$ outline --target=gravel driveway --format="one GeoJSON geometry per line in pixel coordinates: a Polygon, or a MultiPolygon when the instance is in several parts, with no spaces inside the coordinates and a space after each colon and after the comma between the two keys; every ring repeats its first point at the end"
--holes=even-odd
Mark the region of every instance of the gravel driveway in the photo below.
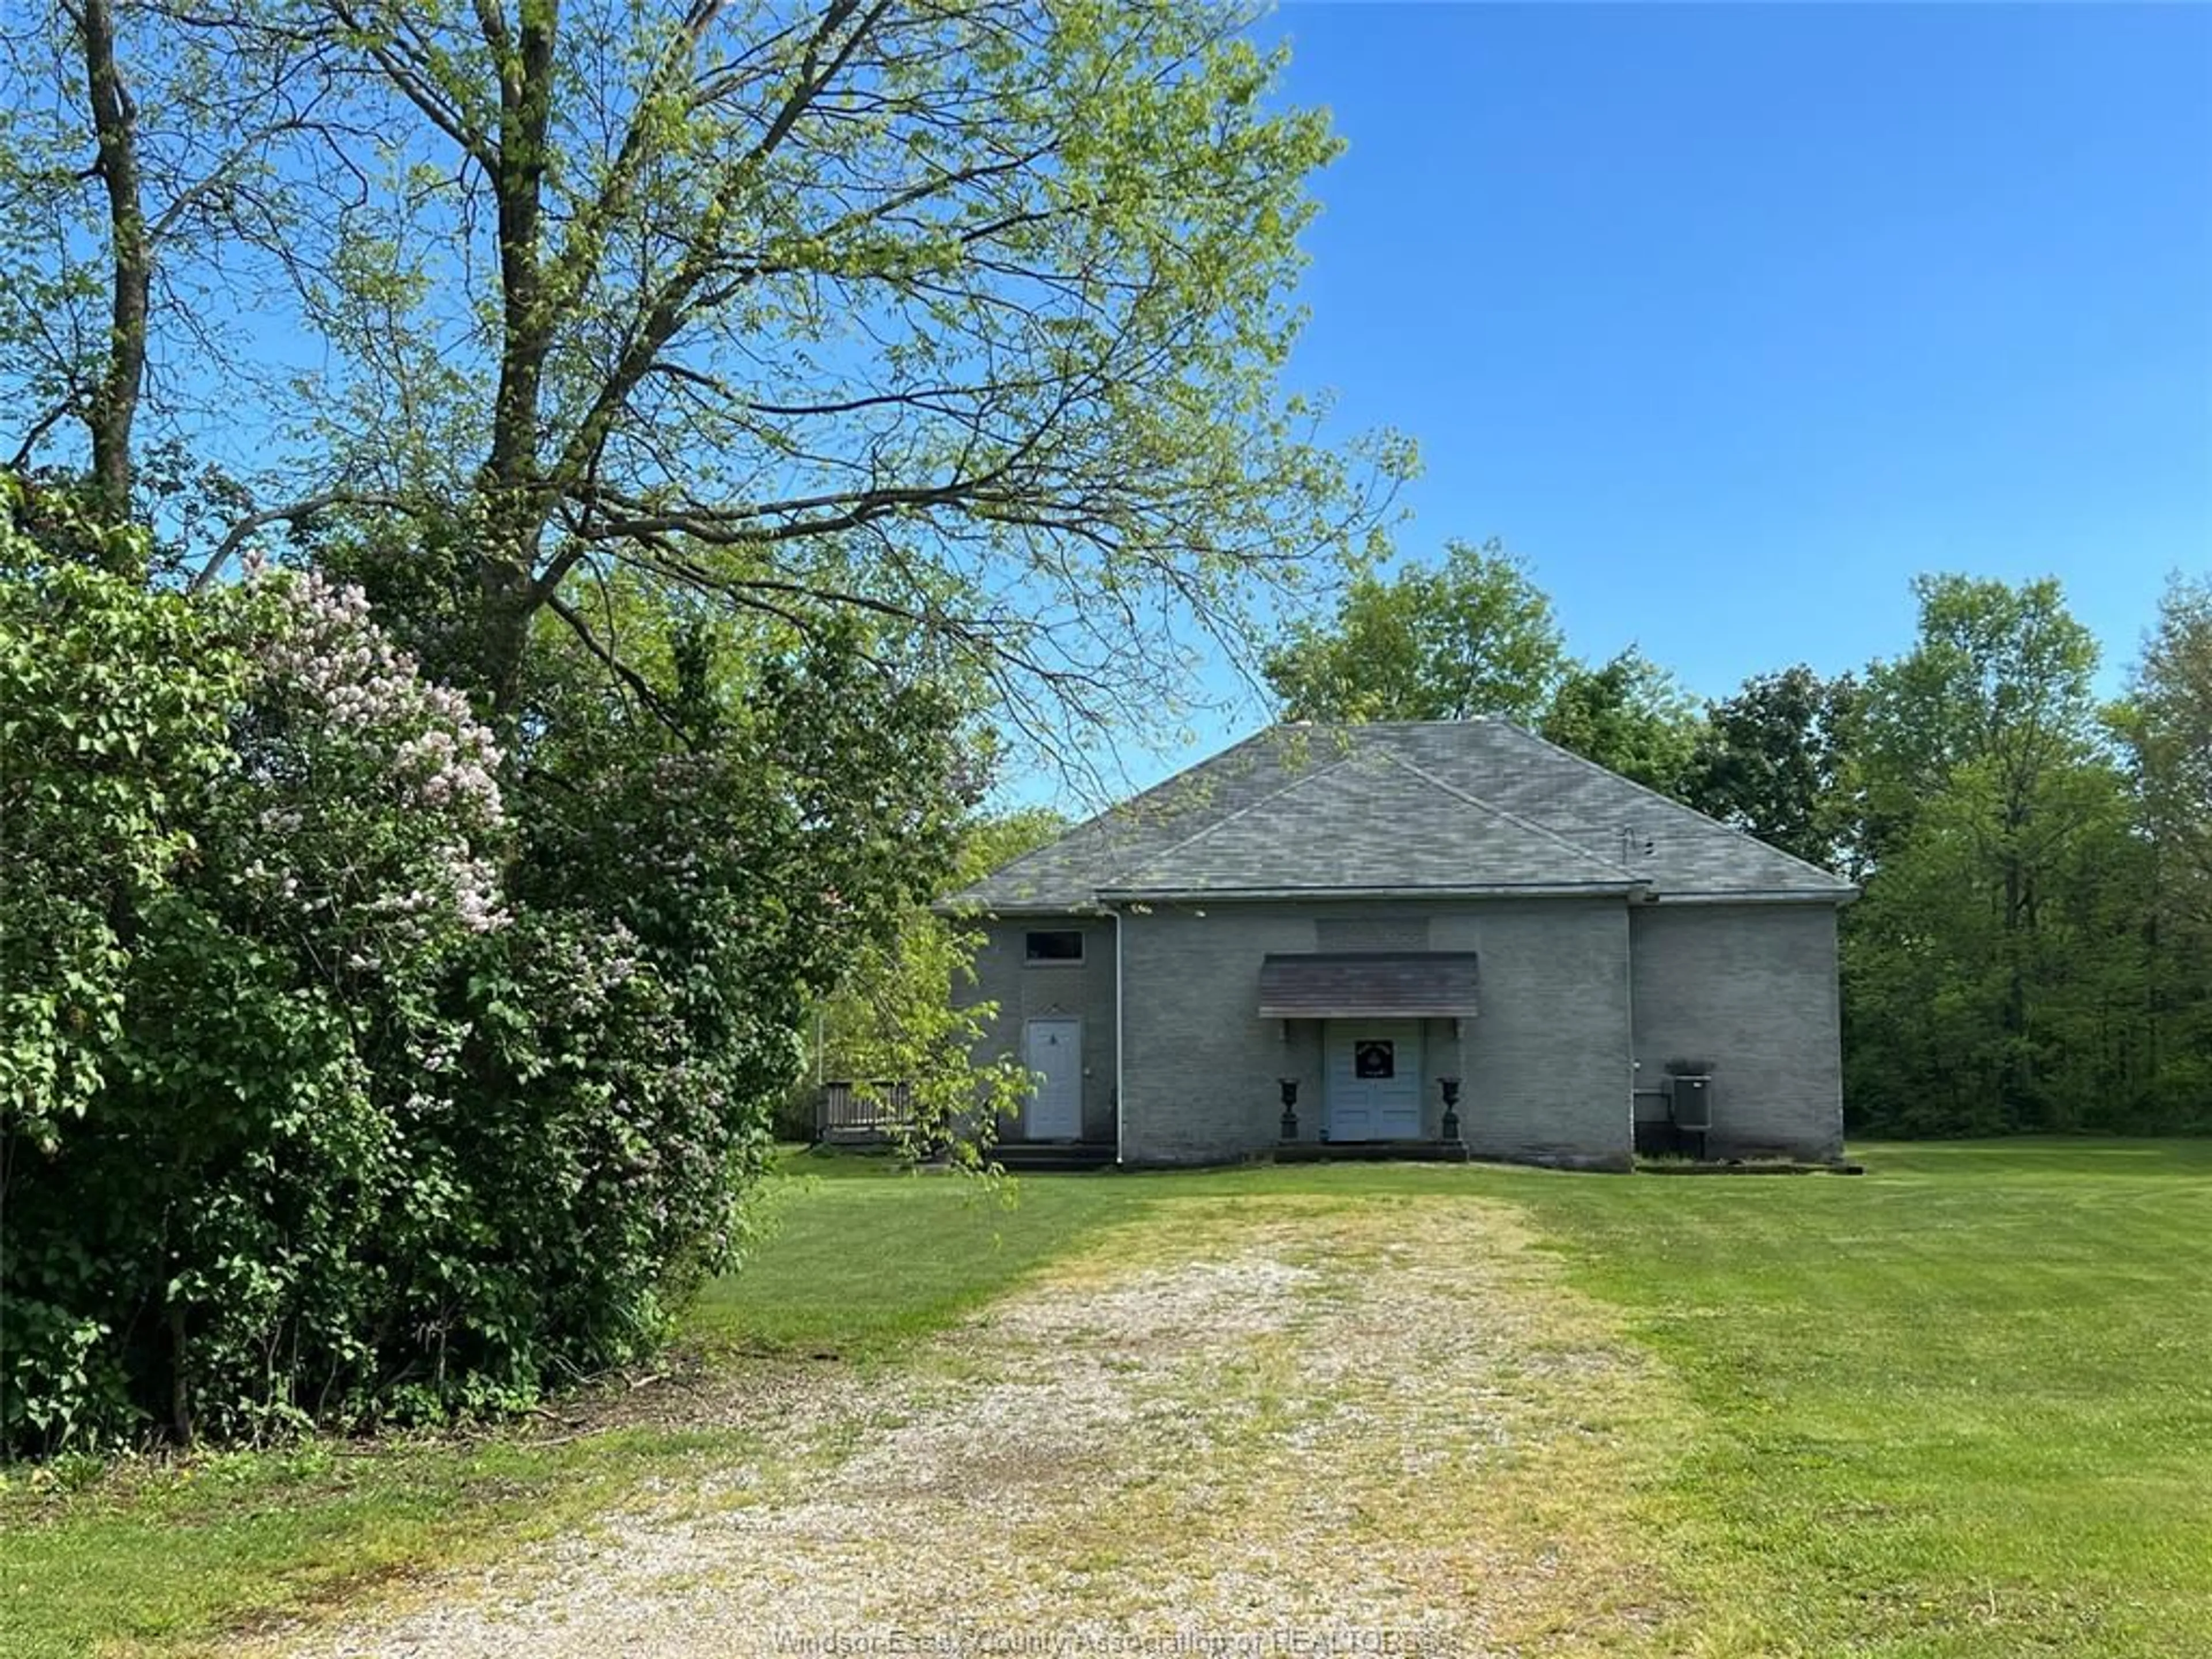
{"type": "Polygon", "coordinates": [[[1640,1650],[1679,1613],[1637,1526],[1637,1495],[1667,1391],[1495,1205],[1446,1192],[1431,1200],[1194,1201],[1124,1229],[887,1372],[808,1389],[762,1459],[647,1492],[586,1532],[516,1552],[492,1570],[422,1581],[388,1604],[282,1637],[268,1651],[291,1656],[529,1656],[531,1659],[705,1659],[764,1653],[1427,1653],[1458,1656],[1640,1650]]]}

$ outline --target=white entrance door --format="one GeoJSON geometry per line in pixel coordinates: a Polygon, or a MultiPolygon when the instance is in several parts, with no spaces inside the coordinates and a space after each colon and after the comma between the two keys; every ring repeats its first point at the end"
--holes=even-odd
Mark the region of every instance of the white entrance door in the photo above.
{"type": "Polygon", "coordinates": [[[1337,1021],[1328,1023],[1327,1086],[1328,1134],[1333,1141],[1415,1139],[1421,1133],[1421,1028],[1419,1021],[1337,1021]]]}
{"type": "Polygon", "coordinates": [[[1024,1134],[1030,1139],[1079,1139],[1081,1135],[1081,1022],[1074,1018],[1030,1019],[1025,1025],[1024,1064],[1036,1077],[1024,1115],[1024,1134]]]}

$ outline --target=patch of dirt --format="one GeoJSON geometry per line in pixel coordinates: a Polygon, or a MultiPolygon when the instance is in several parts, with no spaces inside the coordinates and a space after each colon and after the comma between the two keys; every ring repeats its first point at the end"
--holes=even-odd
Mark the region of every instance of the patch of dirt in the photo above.
{"type": "Polygon", "coordinates": [[[1668,1393],[1491,1204],[1443,1194],[1407,1205],[1317,1207],[1289,1199],[1193,1206],[1124,1229],[1045,1282],[998,1304],[902,1368],[873,1376],[807,1367],[803,1387],[678,1389],[704,1419],[775,1423],[779,1435],[768,1458],[655,1489],[591,1528],[473,1573],[445,1575],[381,1611],[290,1633],[270,1649],[295,1659],[530,1656],[533,1659],[693,1659],[764,1653],[1434,1653],[1455,1658],[1637,1650],[1679,1612],[1638,1526],[1638,1495],[1668,1393]]]}

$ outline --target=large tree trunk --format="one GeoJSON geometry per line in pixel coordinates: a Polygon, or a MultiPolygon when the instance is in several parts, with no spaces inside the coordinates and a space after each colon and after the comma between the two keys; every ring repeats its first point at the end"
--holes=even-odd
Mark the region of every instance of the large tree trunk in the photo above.
{"type": "Polygon", "coordinates": [[[144,374],[152,261],[150,243],[140,200],[136,138],[137,112],[116,63],[113,15],[108,0],[81,0],[76,17],[83,53],[90,109],[98,145],[94,168],[108,199],[112,265],[112,327],[106,361],[88,412],[94,486],[105,512],[119,520],[129,515],[132,478],[132,431],[144,374]]]}
{"type": "Polygon", "coordinates": [[[168,1310],[168,1332],[171,1347],[171,1431],[177,1444],[189,1448],[194,1443],[195,1429],[191,1410],[187,1369],[188,1341],[185,1310],[181,1306],[172,1305],[168,1310]]]}
{"type": "Polygon", "coordinates": [[[495,7],[479,9],[485,42],[500,64],[501,111],[496,149],[491,159],[499,218],[503,337],[491,447],[482,474],[492,534],[480,567],[479,647],[484,685],[497,712],[507,713],[517,702],[531,616],[542,598],[537,588],[538,551],[552,499],[541,477],[540,402],[544,366],[551,336],[539,246],[558,17],[557,0],[522,0],[513,31],[495,7]]]}
{"type": "Polygon", "coordinates": [[[520,696],[523,664],[532,617],[538,605],[530,563],[488,556],[479,566],[477,651],[482,690],[489,696],[495,714],[512,713],[520,696]]]}

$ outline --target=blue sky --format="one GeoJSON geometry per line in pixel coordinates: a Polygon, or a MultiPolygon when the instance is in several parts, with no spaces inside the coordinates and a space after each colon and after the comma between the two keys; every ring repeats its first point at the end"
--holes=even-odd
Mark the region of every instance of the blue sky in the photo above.
{"type": "Polygon", "coordinates": [[[2169,570],[2212,568],[2212,7],[1407,5],[1290,3],[1257,31],[1292,43],[1288,94],[1330,107],[1350,150],[1320,179],[1297,382],[1335,387],[1347,426],[1395,425],[1417,438],[1426,465],[1399,542],[1407,557],[1430,557],[1446,536],[1500,537],[1532,561],[1578,653],[1601,657],[1636,641],[1703,695],[1723,695],[1748,673],[1801,660],[1834,672],[1906,647],[1913,620],[1909,578],[1923,569],[2062,577],[2077,612],[2105,641],[2115,688],[2169,570]]]}

